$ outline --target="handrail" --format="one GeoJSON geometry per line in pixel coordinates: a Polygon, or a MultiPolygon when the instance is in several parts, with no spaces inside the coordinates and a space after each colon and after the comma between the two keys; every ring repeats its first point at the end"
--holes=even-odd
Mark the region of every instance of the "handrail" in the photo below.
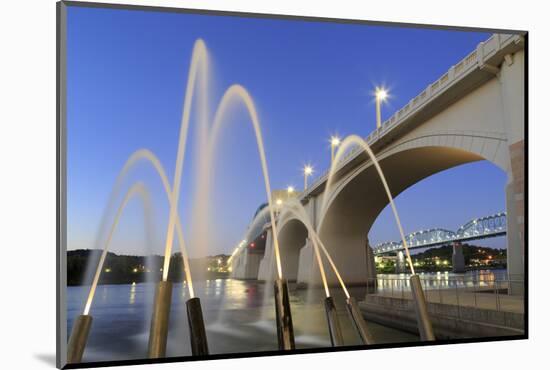
{"type": "MultiPolygon", "coordinates": [[[[482,273],[474,276],[447,276],[441,273],[436,276],[419,274],[421,282],[428,303],[445,304],[459,307],[492,310],[499,312],[524,313],[524,292],[525,282],[522,274],[511,274],[504,278],[496,277],[491,273],[482,273]]],[[[406,300],[412,299],[411,288],[409,278],[404,275],[399,277],[379,277],[367,279],[367,297],[371,295],[388,298],[396,298],[406,300]]],[[[460,318],[461,310],[457,308],[456,313],[460,318]]]]}

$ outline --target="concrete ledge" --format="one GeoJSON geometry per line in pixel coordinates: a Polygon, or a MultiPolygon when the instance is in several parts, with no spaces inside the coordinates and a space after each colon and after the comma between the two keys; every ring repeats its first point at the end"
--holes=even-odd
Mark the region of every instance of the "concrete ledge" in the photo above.
{"type": "MultiPolygon", "coordinates": [[[[428,309],[436,337],[440,339],[446,339],[524,335],[524,315],[520,313],[502,312],[485,309],[436,303],[428,303],[428,309]]],[[[360,302],[359,306],[366,320],[417,334],[418,333],[413,300],[372,295],[367,295],[365,301],[360,302]]]]}

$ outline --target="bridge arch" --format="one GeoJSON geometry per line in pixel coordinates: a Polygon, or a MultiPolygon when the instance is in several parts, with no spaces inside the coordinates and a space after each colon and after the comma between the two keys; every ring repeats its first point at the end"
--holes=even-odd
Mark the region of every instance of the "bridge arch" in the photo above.
{"type": "MultiPolygon", "coordinates": [[[[323,213],[319,215],[318,232],[338,266],[347,266],[343,273],[345,282],[356,283],[364,282],[367,276],[366,268],[368,233],[376,219],[389,202],[381,181],[372,162],[366,160],[343,178],[339,179],[328,195],[327,205],[323,213]]],[[[411,186],[439,172],[468,163],[486,159],[507,172],[507,149],[506,140],[501,134],[448,132],[442,133],[434,133],[401,140],[388,148],[378,153],[378,159],[394,198],[411,186]]],[[[329,275],[331,282],[335,281],[335,276],[329,275]]]]}
{"type": "Polygon", "coordinates": [[[300,220],[290,215],[279,221],[279,226],[278,235],[279,245],[282,261],[282,265],[283,277],[289,281],[297,281],[298,277],[298,272],[300,264],[300,250],[306,245],[308,236],[309,234],[306,225],[300,220]]]}

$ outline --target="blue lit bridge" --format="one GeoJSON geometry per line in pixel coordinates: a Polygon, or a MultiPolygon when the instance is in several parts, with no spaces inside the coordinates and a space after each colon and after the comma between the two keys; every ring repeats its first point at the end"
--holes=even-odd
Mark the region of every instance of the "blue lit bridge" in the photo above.
{"type": "MultiPolygon", "coordinates": [[[[456,232],[440,228],[436,228],[418,231],[408,234],[405,238],[409,249],[420,248],[434,247],[446,245],[456,242],[462,242],[495,237],[505,235],[507,231],[506,214],[505,212],[504,212],[471,220],[459,228],[456,232]]],[[[404,249],[403,243],[393,241],[381,243],[373,247],[374,254],[377,255],[405,250],[404,249]]]]}

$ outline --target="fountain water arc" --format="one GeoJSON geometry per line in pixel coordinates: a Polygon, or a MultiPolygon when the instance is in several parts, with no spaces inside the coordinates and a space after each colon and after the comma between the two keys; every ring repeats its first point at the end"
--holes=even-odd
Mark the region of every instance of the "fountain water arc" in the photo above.
{"type": "MultiPolygon", "coordinates": [[[[164,258],[163,273],[163,281],[166,281],[168,277],[169,266],[174,234],[176,223],[177,211],[185,153],[190,117],[195,85],[199,69],[202,69],[202,82],[203,100],[206,100],[206,83],[208,55],[205,43],[202,39],[198,39],[194,45],[185,93],[179,136],[173,184],[171,195],[169,220],[167,230],[164,258]]],[[[203,102],[200,121],[205,124],[204,110],[206,109],[206,102],[203,102]]]]}
{"type": "MultiPolygon", "coordinates": [[[[145,160],[150,163],[158,175],[161,182],[171,208],[172,206],[172,199],[170,195],[172,192],[166,172],[162,164],[156,155],[148,149],[140,149],[132,154],[124,168],[129,168],[135,164],[138,160],[145,160]]],[[[176,215],[175,230],[178,238],[178,242],[182,256],[187,284],[188,290],[191,298],[195,297],[187,250],[187,246],[185,240],[180,218],[176,209],[176,215]]]]}
{"type": "Polygon", "coordinates": [[[334,262],[315,229],[309,220],[305,209],[299,201],[295,199],[289,199],[283,204],[286,206],[285,210],[292,212],[305,224],[312,236],[314,242],[314,246],[317,245],[320,247],[328,261],[339,282],[339,283],[347,298],[350,298],[350,295],[340,274],[334,262]],[[291,211],[293,206],[297,210],[291,211]]]}
{"type": "MultiPolygon", "coordinates": [[[[273,234],[274,251],[278,278],[275,282],[274,287],[275,309],[279,348],[282,350],[290,350],[295,348],[294,335],[287,282],[283,279],[278,238],[278,229],[276,223],[268,169],[260,123],[253,99],[245,88],[237,83],[229,87],[223,95],[215,114],[210,134],[210,139],[208,144],[207,161],[210,162],[213,157],[213,152],[216,146],[225,113],[230,106],[234,99],[239,99],[244,105],[250,118],[254,131],[261,164],[270,217],[270,221],[273,234]]],[[[207,186],[209,183],[209,175],[205,175],[207,186]]]]}
{"type": "MultiPolygon", "coordinates": [[[[356,135],[349,135],[344,139],[339,147],[334,160],[331,165],[325,188],[325,195],[323,195],[321,206],[321,214],[324,214],[331,194],[332,183],[334,180],[334,175],[338,168],[338,164],[348,148],[355,145],[360,147],[367,154],[374,165],[381,180],[388,198],[405,250],[408,262],[412,275],[415,275],[414,268],[405,236],[397,210],[390,190],[383,172],[375,156],[370,147],[363,138],[356,135]]],[[[324,219],[322,219],[317,229],[320,229],[324,219]]]]}
{"type": "MultiPolygon", "coordinates": [[[[365,140],[356,135],[349,135],[342,143],[331,166],[325,189],[325,194],[322,201],[321,214],[324,214],[330,194],[333,180],[337,165],[346,150],[353,145],[358,145],[362,150],[366,152],[374,165],[383,185],[389,201],[405,250],[411,274],[410,280],[416,313],[419,332],[422,340],[433,341],[435,337],[431,323],[424,294],[419,276],[415,274],[414,268],[405,236],[397,210],[390,190],[382,170],[375,156],[370,147],[365,140]]],[[[324,217],[319,224],[320,228],[324,220],[324,217]]]]}
{"type": "Polygon", "coordinates": [[[103,250],[99,260],[98,267],[94,276],[88,297],[83,311],[83,315],[88,315],[90,310],[91,306],[102,269],[104,263],[108,252],[109,246],[122,214],[129,201],[134,195],[139,194],[144,201],[146,209],[149,205],[149,194],[144,184],[140,182],[137,182],[129,189],[117,211],[115,218],[109,233],[103,250]]]}
{"type": "MultiPolygon", "coordinates": [[[[170,196],[171,192],[170,185],[164,169],[159,159],[149,149],[140,149],[133,153],[128,159],[120,172],[114,187],[113,196],[117,193],[123,180],[126,176],[131,168],[140,160],[145,160],[150,163],[158,175],[161,181],[169,202],[171,200],[170,196]]],[[[186,245],[183,232],[178,214],[176,214],[176,231],[178,238],[178,242],[182,255],[188,290],[191,298],[195,297],[191,274],[189,266],[189,262],[186,245]]],[[[102,271],[105,258],[109,248],[110,237],[105,244],[103,249],[102,256],[98,264],[92,285],[85,308],[84,314],[88,313],[91,306],[99,278],[102,271]]],[[[115,217],[115,221],[112,226],[110,234],[111,236],[117,226],[118,221],[115,217]]],[[[121,204],[119,208],[120,213],[124,207],[121,204]]],[[[124,199],[128,198],[129,191],[124,199]]],[[[133,190],[135,192],[140,190],[133,190]]]]}
{"type": "Polygon", "coordinates": [[[278,235],[275,218],[273,202],[271,194],[271,188],[268,168],[260,123],[254,102],[247,90],[242,86],[238,84],[232,84],[225,92],[219,104],[215,114],[208,147],[208,157],[211,161],[213,155],[213,151],[216,146],[220,130],[224,121],[225,114],[234,99],[239,99],[244,105],[248,113],[254,130],[260,158],[266,193],[268,201],[268,206],[270,217],[271,226],[273,230],[273,236],[274,248],[278,277],[282,279],[282,271],[279,246],[277,235],[278,235]]]}
{"type": "Polygon", "coordinates": [[[280,216],[282,219],[287,212],[293,215],[305,225],[308,232],[311,235],[317,263],[318,264],[323,286],[325,291],[325,294],[327,298],[331,296],[327,281],[326,275],[323,263],[319,252],[318,239],[315,231],[309,220],[308,216],[300,202],[292,199],[288,199],[282,204],[283,209],[280,214],[280,216]]]}

